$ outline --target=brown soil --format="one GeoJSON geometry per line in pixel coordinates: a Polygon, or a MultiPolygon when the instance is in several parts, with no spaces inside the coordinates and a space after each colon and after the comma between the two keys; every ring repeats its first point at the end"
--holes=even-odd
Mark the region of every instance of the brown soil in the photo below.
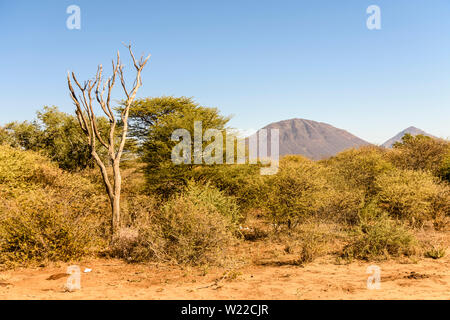
{"type": "MultiPolygon", "coordinates": [[[[446,249],[447,255],[440,259],[414,257],[410,258],[397,258],[385,261],[373,262],[356,261],[349,264],[339,264],[335,253],[343,247],[339,240],[327,242],[327,252],[313,262],[305,265],[298,265],[298,248],[293,247],[286,251],[286,241],[277,241],[270,237],[255,241],[241,241],[231,248],[233,260],[223,262],[227,267],[218,268],[206,267],[183,267],[157,263],[131,264],[115,259],[94,259],[77,262],[52,264],[42,267],[12,269],[0,272],[0,299],[170,299],[187,299],[191,300],[218,299],[363,299],[450,299],[450,234],[447,230],[439,232],[428,230],[424,230],[415,234],[423,243],[438,244],[446,249]],[[67,269],[71,265],[78,265],[81,270],[81,290],[73,292],[66,292],[64,286],[68,280],[67,269]],[[377,265],[381,271],[381,289],[367,289],[367,266],[377,265]],[[87,268],[93,271],[86,273],[82,272],[87,268]]],[[[323,226],[330,234],[334,232],[329,226],[323,226]]]]}
{"type": "Polygon", "coordinates": [[[27,268],[4,271],[0,273],[0,299],[450,299],[450,260],[448,256],[438,260],[422,259],[414,263],[405,261],[390,261],[374,263],[355,262],[347,265],[336,265],[332,257],[327,255],[306,266],[284,265],[248,265],[237,268],[219,269],[183,268],[165,265],[147,264],[130,265],[118,260],[97,259],[79,263],[82,271],[91,267],[91,272],[81,274],[81,290],[72,293],[63,291],[68,276],[63,276],[69,263],[37,268],[27,268]],[[381,289],[368,290],[366,284],[367,278],[366,269],[371,263],[381,267],[381,289]]]}

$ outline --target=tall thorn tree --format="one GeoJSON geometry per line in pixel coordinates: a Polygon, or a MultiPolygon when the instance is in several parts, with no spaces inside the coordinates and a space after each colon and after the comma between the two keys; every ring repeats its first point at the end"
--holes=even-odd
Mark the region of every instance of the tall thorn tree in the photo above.
{"type": "Polygon", "coordinates": [[[101,64],[99,66],[94,80],[85,81],[82,86],[73,72],[68,74],[67,79],[71,97],[76,107],[76,115],[80,126],[82,130],[87,137],[87,141],[92,156],[100,169],[106,190],[111,206],[112,213],[111,222],[111,231],[113,236],[117,233],[120,223],[120,200],[122,179],[120,169],[120,162],[127,138],[129,110],[136,96],[138,90],[142,84],[141,73],[149,59],[150,55],[145,58],[142,56],[139,61],[136,60],[130,45],[127,46],[134,66],[136,70],[136,77],[132,89],[128,91],[124,80],[123,65],[120,64],[120,55],[117,51],[117,62],[112,61],[112,66],[113,72],[112,76],[105,81],[103,79],[103,69],[101,64]],[[116,135],[117,124],[117,120],[111,106],[111,94],[116,81],[118,75],[126,97],[121,112],[121,132],[116,135]],[[94,97],[109,120],[110,124],[109,131],[107,139],[103,137],[98,128],[98,124],[93,105],[94,97]],[[99,156],[97,151],[98,146],[102,146],[108,150],[108,157],[112,167],[112,181],[111,181],[105,164],[99,156]],[[77,96],[72,85],[71,77],[81,93],[77,96]],[[104,96],[106,90],[106,99],[104,96]]]}

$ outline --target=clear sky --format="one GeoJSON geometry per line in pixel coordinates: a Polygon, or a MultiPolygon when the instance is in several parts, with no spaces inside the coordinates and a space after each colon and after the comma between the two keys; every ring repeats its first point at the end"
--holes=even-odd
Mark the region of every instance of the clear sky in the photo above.
{"type": "MultiPolygon", "coordinates": [[[[36,111],[46,105],[55,105],[65,112],[74,112],[64,78],[68,69],[74,70],[81,80],[92,77],[101,62],[110,73],[110,62],[118,48],[127,59],[122,42],[132,43],[136,54],[151,53],[152,57],[143,74],[144,85],[139,92],[140,97],[167,95],[194,97],[200,104],[219,108],[224,115],[234,114],[231,126],[248,130],[257,129],[272,122],[292,118],[303,118],[330,123],[373,143],[382,143],[411,124],[439,137],[450,137],[450,0],[308,0],[282,1],[248,0],[232,1],[162,0],[158,1],[48,0],[30,1],[14,0],[0,0],[0,124],[15,120],[33,119],[36,111]],[[66,8],[73,3],[81,8],[81,30],[68,30],[66,8]],[[381,9],[381,30],[367,30],[368,5],[378,5],[381,9]]],[[[124,65],[130,67],[128,58],[124,65]]]]}

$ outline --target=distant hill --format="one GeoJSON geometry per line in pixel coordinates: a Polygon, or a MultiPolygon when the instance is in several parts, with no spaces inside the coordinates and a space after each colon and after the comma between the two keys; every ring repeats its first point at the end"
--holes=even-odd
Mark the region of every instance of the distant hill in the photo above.
{"type": "Polygon", "coordinates": [[[419,135],[423,135],[435,138],[433,135],[429,134],[424,131],[413,126],[412,126],[400,132],[396,135],[382,144],[383,147],[388,148],[392,148],[393,144],[397,142],[401,142],[402,141],[402,137],[406,134],[410,134],[414,136],[419,135]]]}
{"type": "MultiPolygon", "coordinates": [[[[293,155],[298,154],[309,158],[315,160],[323,159],[334,155],[346,149],[371,144],[346,131],[321,122],[296,118],[272,123],[261,129],[279,129],[280,144],[279,149],[280,156],[289,154],[293,155]]],[[[270,135],[268,131],[268,141],[270,141],[270,135]]]]}

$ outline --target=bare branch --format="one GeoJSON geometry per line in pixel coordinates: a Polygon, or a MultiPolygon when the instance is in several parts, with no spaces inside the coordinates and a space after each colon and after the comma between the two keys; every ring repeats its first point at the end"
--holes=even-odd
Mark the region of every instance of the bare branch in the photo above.
{"type": "Polygon", "coordinates": [[[92,156],[100,169],[107,193],[110,200],[112,211],[112,222],[111,226],[113,235],[117,230],[119,225],[120,215],[120,203],[121,183],[120,162],[126,141],[128,129],[128,120],[130,108],[136,96],[138,89],[142,84],[141,73],[150,56],[144,59],[142,56],[138,63],[135,58],[130,45],[127,46],[136,71],[136,77],[131,91],[127,90],[124,77],[123,66],[120,61],[120,55],[117,51],[117,58],[116,62],[112,61],[113,75],[105,82],[103,82],[103,70],[102,65],[99,65],[94,80],[85,81],[82,86],[73,72],[67,76],[69,91],[74,104],[76,108],[75,112],[81,129],[87,137],[92,156]],[[121,114],[121,118],[123,126],[117,153],[115,149],[116,129],[117,121],[111,106],[111,96],[117,75],[119,74],[122,87],[126,96],[125,107],[121,114]],[[108,142],[105,142],[98,127],[98,123],[93,106],[93,100],[96,100],[105,114],[108,118],[110,123],[108,142]],[[105,164],[97,153],[96,144],[97,139],[108,151],[109,159],[112,165],[113,173],[112,184],[105,164]],[[80,92],[78,98],[73,87],[70,75],[80,92]],[[106,102],[104,99],[104,94],[107,89],[107,93],[106,102]]]}

